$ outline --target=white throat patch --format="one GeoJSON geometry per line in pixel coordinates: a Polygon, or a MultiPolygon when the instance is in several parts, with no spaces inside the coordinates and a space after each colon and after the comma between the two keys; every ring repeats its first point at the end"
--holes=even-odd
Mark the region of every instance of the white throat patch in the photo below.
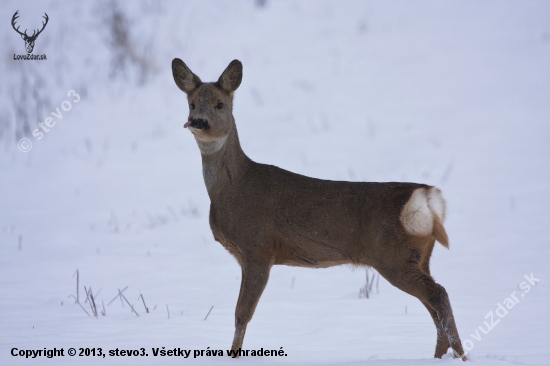
{"type": "Polygon", "coordinates": [[[208,155],[216,152],[219,151],[224,144],[227,138],[227,136],[226,136],[206,142],[200,140],[195,137],[197,143],[201,152],[201,154],[206,155],[208,155]]]}

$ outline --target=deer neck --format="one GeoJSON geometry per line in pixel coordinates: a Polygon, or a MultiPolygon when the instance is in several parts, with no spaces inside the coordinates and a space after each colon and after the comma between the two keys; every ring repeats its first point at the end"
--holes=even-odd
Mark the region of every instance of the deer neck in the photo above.
{"type": "Polygon", "coordinates": [[[209,195],[211,199],[215,196],[223,191],[225,187],[237,183],[240,179],[244,171],[246,164],[250,161],[241,148],[236,127],[234,124],[231,131],[226,137],[208,142],[196,140],[201,151],[202,161],[203,178],[209,195]]]}

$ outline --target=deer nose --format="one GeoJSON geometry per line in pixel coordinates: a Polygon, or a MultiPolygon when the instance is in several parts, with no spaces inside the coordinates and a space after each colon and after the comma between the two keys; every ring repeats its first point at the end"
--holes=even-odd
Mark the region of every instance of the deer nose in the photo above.
{"type": "Polygon", "coordinates": [[[184,124],[184,128],[191,127],[201,130],[204,130],[209,129],[209,125],[207,120],[203,119],[192,119],[190,120],[184,124]]]}

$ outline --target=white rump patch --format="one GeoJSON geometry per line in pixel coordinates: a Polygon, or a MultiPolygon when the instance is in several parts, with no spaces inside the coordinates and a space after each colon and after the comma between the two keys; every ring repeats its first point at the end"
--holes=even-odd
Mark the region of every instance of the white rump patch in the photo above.
{"type": "Polygon", "coordinates": [[[432,187],[428,189],[428,205],[432,213],[438,217],[442,224],[446,217],[446,203],[444,199],[440,190],[436,187],[432,187]]]}
{"type": "Polygon", "coordinates": [[[401,222],[408,233],[414,235],[430,235],[433,231],[433,221],[436,216],[442,223],[445,217],[445,202],[439,189],[432,187],[430,188],[419,188],[414,191],[409,200],[403,208],[400,217],[401,222]]]}

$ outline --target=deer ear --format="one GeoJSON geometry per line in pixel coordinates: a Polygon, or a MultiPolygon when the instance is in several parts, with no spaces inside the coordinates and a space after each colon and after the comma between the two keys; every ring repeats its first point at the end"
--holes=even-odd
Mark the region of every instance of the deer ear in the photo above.
{"type": "Polygon", "coordinates": [[[175,58],[172,62],[172,68],[174,80],[179,89],[188,94],[189,94],[199,86],[202,84],[200,78],[193,73],[181,59],[175,58]]]}
{"type": "Polygon", "coordinates": [[[242,80],[242,63],[238,60],[233,60],[228,66],[219,78],[218,83],[226,92],[231,93],[235,91],[239,86],[242,80]]]}

